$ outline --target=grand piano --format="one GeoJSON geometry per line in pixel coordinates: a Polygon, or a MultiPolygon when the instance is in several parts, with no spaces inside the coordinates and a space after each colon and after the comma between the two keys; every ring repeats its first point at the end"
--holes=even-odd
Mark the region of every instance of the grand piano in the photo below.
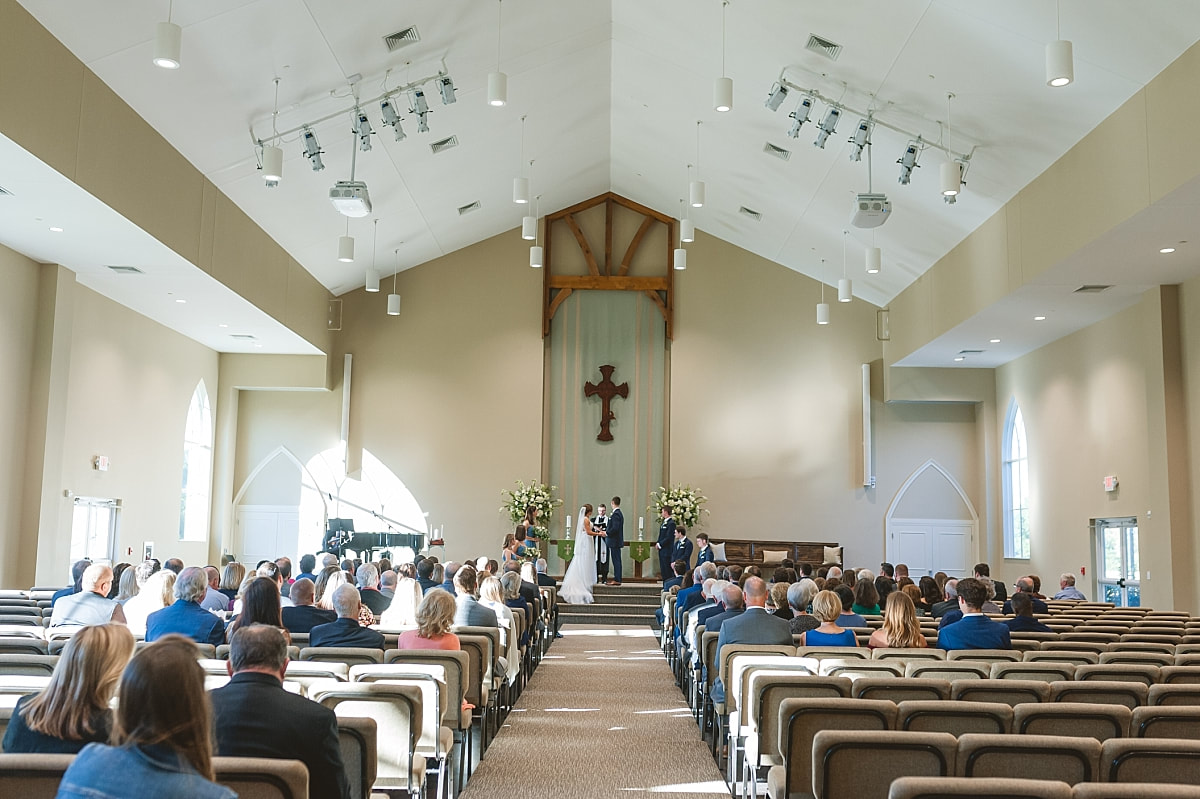
{"type": "Polygon", "coordinates": [[[419,552],[424,546],[424,533],[378,532],[355,532],[353,520],[331,518],[328,522],[325,544],[325,549],[342,557],[348,549],[367,556],[363,560],[374,560],[373,555],[376,550],[381,550],[405,547],[411,548],[415,552],[419,552]]]}

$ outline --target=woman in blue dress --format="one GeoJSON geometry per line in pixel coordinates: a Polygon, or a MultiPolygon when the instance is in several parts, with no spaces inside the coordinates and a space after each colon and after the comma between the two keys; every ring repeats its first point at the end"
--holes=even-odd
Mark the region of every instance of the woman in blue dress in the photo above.
{"type": "Polygon", "coordinates": [[[819,626],[800,635],[799,646],[857,646],[857,640],[854,631],[838,626],[837,622],[842,612],[842,601],[835,592],[825,590],[817,593],[812,602],[812,613],[820,622],[819,626]]]}

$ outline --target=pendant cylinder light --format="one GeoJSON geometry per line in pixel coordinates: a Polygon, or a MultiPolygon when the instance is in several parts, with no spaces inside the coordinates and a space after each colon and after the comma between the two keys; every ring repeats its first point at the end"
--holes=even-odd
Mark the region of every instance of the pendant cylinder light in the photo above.
{"type": "Polygon", "coordinates": [[[703,207],[705,200],[705,185],[703,181],[696,180],[689,183],[689,202],[691,206],[696,208],[703,207]]]}
{"type": "Polygon", "coordinates": [[[945,196],[955,196],[960,194],[962,173],[960,163],[952,160],[942,164],[940,168],[940,179],[942,194],[945,196]]]}
{"type": "Polygon", "coordinates": [[[733,106],[733,80],[728,77],[717,78],[714,84],[714,107],[717,112],[727,112],[731,110],[733,106]]]}
{"type": "Polygon", "coordinates": [[[868,247],[866,250],[866,272],[869,274],[878,274],[881,270],[881,248],[877,247],[868,247]]]}
{"type": "Polygon", "coordinates": [[[535,244],[530,248],[529,264],[531,268],[541,268],[543,265],[544,251],[537,237],[539,232],[537,222],[540,212],[540,194],[535,199],[534,217],[527,217],[524,219],[532,219],[533,223],[533,234],[531,237],[535,244]]]}
{"type": "Polygon", "coordinates": [[[346,235],[339,237],[338,243],[338,260],[341,262],[354,262],[354,238],[346,235]]]}
{"type": "Polygon", "coordinates": [[[848,303],[852,301],[852,280],[848,278],[843,278],[838,280],[838,301],[842,303],[848,303]]]}
{"type": "Polygon", "coordinates": [[[526,177],[516,177],[513,182],[513,202],[519,204],[528,204],[530,200],[530,180],[526,177]]]}
{"type": "Polygon", "coordinates": [[[537,219],[532,216],[524,216],[522,220],[522,239],[531,241],[536,239],[537,219]]]}
{"type": "Polygon", "coordinates": [[[387,315],[392,316],[397,316],[400,314],[401,296],[395,293],[390,293],[387,297],[387,315]]]}
{"type": "Polygon", "coordinates": [[[377,269],[371,268],[366,269],[366,282],[365,291],[372,293],[376,293],[380,291],[380,275],[377,269]]]}
{"type": "Polygon", "coordinates": [[[178,69],[180,65],[181,41],[182,31],[180,26],[170,22],[161,22],[157,24],[156,31],[153,63],[160,68],[169,69],[178,69]]]}
{"type": "Polygon", "coordinates": [[[1057,40],[1046,45],[1046,82],[1049,87],[1060,87],[1068,85],[1074,80],[1073,67],[1073,47],[1071,41],[1063,40],[1057,40]]]}
{"type": "Polygon", "coordinates": [[[830,321],[830,308],[829,303],[821,302],[816,305],[816,319],[818,325],[828,325],[830,321]]]}
{"type": "Polygon", "coordinates": [[[263,177],[265,181],[274,182],[280,181],[282,177],[284,155],[282,148],[275,146],[264,146],[262,151],[263,177]]]}
{"type": "Polygon", "coordinates": [[[695,238],[695,230],[693,221],[685,218],[680,222],[681,241],[688,243],[694,242],[695,238]]]}
{"type": "Polygon", "coordinates": [[[504,107],[507,103],[507,75],[502,72],[492,72],[488,74],[487,85],[487,100],[489,105],[495,107],[504,107]]]}
{"type": "Polygon", "coordinates": [[[678,271],[686,270],[687,266],[687,252],[684,248],[680,247],[673,250],[673,268],[678,271]]]}
{"type": "Polygon", "coordinates": [[[543,247],[539,245],[533,245],[530,249],[530,266],[533,268],[541,268],[543,265],[543,260],[544,254],[543,247]]]}

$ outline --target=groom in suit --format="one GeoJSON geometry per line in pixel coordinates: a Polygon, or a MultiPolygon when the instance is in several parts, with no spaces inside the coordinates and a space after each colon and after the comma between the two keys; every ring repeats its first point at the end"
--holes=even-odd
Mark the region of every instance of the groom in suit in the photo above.
{"type": "Polygon", "coordinates": [[[658,556],[660,568],[660,579],[665,582],[672,574],[671,564],[674,559],[671,554],[674,543],[676,524],[672,516],[672,507],[665,504],[661,512],[662,521],[655,546],[658,551],[658,556]]]}
{"type": "Polygon", "coordinates": [[[620,508],[620,497],[614,496],[612,500],[612,512],[607,520],[606,535],[607,543],[614,579],[607,581],[608,585],[620,586],[622,579],[622,560],[624,544],[623,531],[623,514],[620,508]]]}

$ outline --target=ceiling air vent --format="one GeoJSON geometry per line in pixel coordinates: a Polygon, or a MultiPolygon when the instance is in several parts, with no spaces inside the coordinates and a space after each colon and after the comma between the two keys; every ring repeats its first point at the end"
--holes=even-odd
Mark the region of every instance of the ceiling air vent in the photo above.
{"type": "Polygon", "coordinates": [[[464,215],[480,209],[481,205],[479,200],[457,208],[459,216],[464,215]]]}
{"type": "Polygon", "coordinates": [[[450,137],[439,140],[430,144],[430,149],[433,154],[438,154],[452,148],[457,147],[459,143],[456,136],[450,136],[450,137]]]}
{"type": "Polygon", "coordinates": [[[761,221],[762,215],[760,212],[754,210],[744,206],[739,207],[739,213],[749,217],[755,221],[761,221]]]}
{"type": "Polygon", "coordinates": [[[843,46],[824,38],[811,33],[806,46],[807,50],[817,53],[832,60],[836,60],[840,54],[843,46]]]}
{"type": "Polygon", "coordinates": [[[238,340],[247,341],[252,341],[256,339],[256,336],[252,334],[231,334],[231,337],[238,340]]]}
{"type": "Polygon", "coordinates": [[[144,271],[136,267],[124,265],[107,265],[105,266],[113,272],[119,274],[144,274],[144,271]]]}
{"type": "Polygon", "coordinates": [[[1073,293],[1092,294],[1097,294],[1105,291],[1111,288],[1111,285],[1091,284],[1087,284],[1075,289],[1073,293]]]}
{"type": "Polygon", "coordinates": [[[386,47],[389,52],[393,52],[406,46],[420,41],[420,34],[415,26],[411,26],[397,32],[384,36],[383,39],[386,47]]]}
{"type": "Polygon", "coordinates": [[[777,146],[768,142],[764,144],[763,151],[767,154],[785,161],[790,160],[791,151],[777,146]]]}
{"type": "Polygon", "coordinates": [[[959,351],[959,356],[978,355],[983,354],[984,350],[976,349],[964,349],[959,351]]]}

